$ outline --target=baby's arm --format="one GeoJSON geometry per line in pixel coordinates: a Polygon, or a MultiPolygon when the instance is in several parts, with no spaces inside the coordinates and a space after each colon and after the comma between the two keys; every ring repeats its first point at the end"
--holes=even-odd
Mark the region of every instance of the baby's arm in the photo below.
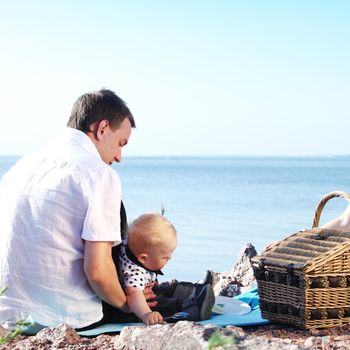
{"type": "Polygon", "coordinates": [[[132,287],[127,287],[124,289],[126,296],[128,305],[131,311],[139,317],[146,324],[151,325],[159,323],[165,323],[162,316],[159,312],[153,311],[150,308],[147,303],[144,295],[142,290],[138,288],[132,287]]]}

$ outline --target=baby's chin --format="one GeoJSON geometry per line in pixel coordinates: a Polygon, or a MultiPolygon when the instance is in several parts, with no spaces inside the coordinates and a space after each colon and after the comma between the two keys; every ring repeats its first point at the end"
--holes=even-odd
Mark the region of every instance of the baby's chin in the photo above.
{"type": "Polygon", "coordinates": [[[150,266],[144,265],[145,268],[152,271],[157,271],[162,269],[165,265],[161,266],[150,266]]]}

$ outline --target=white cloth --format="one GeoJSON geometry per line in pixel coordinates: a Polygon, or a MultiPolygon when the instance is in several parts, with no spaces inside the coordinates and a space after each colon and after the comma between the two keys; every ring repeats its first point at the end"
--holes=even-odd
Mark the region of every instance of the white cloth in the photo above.
{"type": "Polygon", "coordinates": [[[83,132],[67,127],[62,134],[48,146],[21,159],[2,177],[0,185],[0,287],[9,287],[4,295],[0,297],[0,321],[24,319],[30,314],[36,322],[50,327],[65,322],[74,327],[83,327],[100,320],[103,316],[101,301],[90,288],[83,269],[84,240],[120,242],[120,216],[121,188],[119,176],[112,168],[103,162],[94,144],[83,132]]]}

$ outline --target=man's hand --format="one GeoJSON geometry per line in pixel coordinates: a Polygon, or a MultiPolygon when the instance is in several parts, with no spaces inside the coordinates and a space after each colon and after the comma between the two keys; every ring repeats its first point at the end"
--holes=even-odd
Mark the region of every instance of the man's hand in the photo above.
{"type": "Polygon", "coordinates": [[[148,284],[147,284],[143,292],[145,298],[149,307],[151,308],[156,306],[158,301],[152,300],[156,298],[156,294],[153,292],[152,288],[154,284],[155,283],[150,283],[148,284]]]}
{"type": "Polygon", "coordinates": [[[149,325],[160,324],[164,324],[166,323],[160,313],[155,311],[151,311],[153,312],[146,313],[146,314],[142,316],[142,320],[145,324],[149,325]]]}

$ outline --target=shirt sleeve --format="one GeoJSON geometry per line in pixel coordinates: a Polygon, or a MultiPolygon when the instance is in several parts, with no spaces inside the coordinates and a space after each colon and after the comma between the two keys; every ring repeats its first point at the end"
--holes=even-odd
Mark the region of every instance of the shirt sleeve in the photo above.
{"type": "Polygon", "coordinates": [[[103,171],[89,174],[87,181],[85,183],[85,189],[87,201],[87,208],[81,237],[85,240],[96,241],[109,241],[117,244],[121,242],[120,225],[121,188],[120,178],[116,172],[111,168],[107,168],[103,171]]]}
{"type": "Polygon", "coordinates": [[[124,283],[124,287],[130,287],[137,288],[141,290],[144,290],[148,279],[147,278],[146,273],[134,266],[134,269],[130,269],[126,271],[124,271],[123,278],[124,283]]]}

